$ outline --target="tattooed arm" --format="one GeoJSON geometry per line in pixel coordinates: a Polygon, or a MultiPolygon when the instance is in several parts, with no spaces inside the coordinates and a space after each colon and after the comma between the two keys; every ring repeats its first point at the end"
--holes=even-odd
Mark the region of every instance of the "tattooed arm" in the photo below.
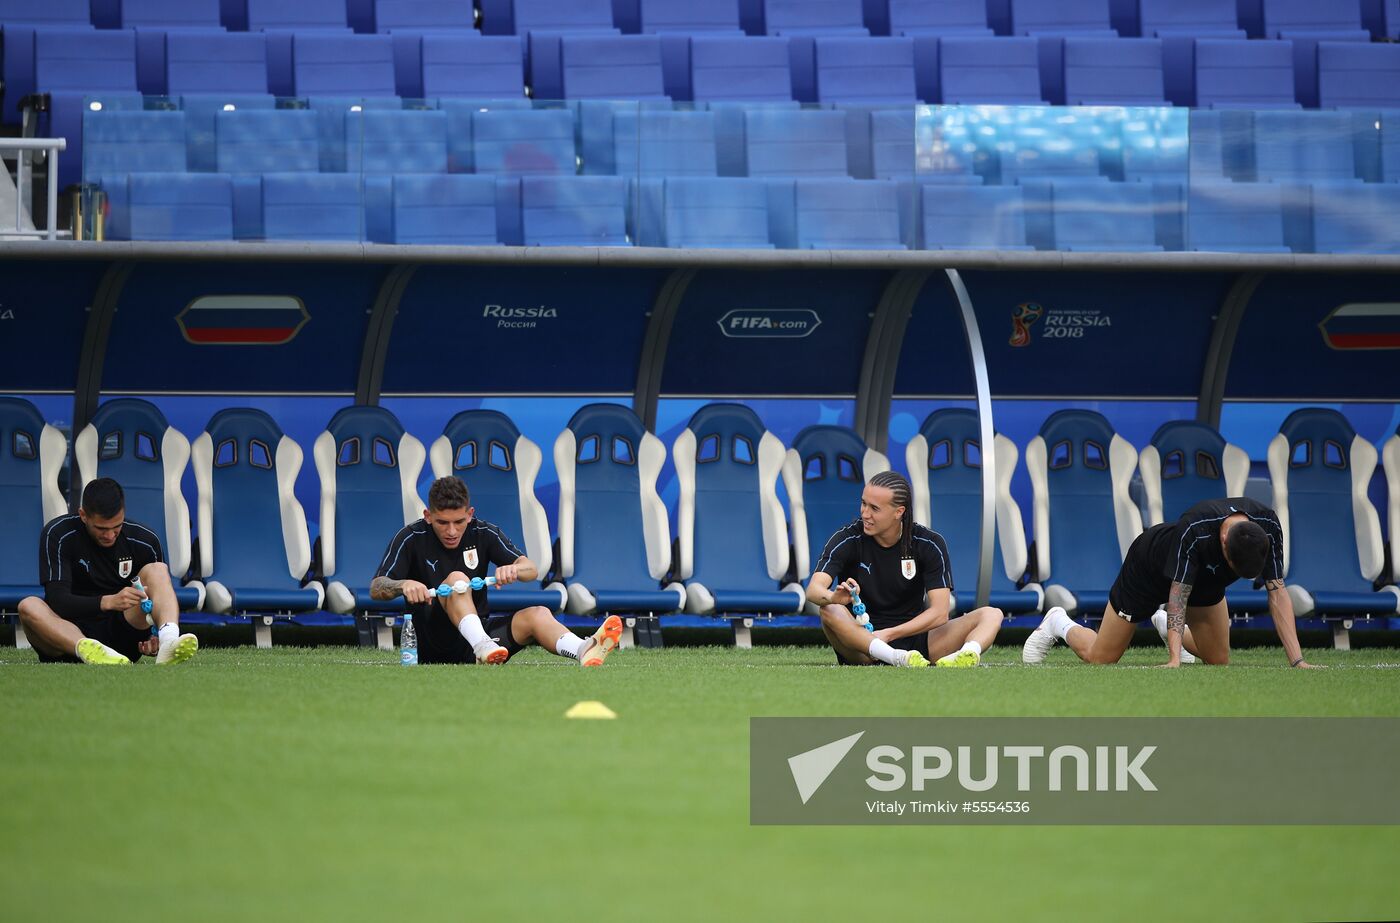
{"type": "Polygon", "coordinates": [[[389,600],[402,596],[410,603],[417,604],[425,602],[429,599],[430,595],[425,585],[418,581],[412,580],[396,580],[381,575],[373,579],[370,586],[370,594],[372,599],[379,600],[389,600]]]}
{"type": "Polygon", "coordinates": [[[1166,607],[1167,627],[1166,641],[1169,652],[1169,660],[1166,666],[1173,667],[1179,666],[1185,631],[1185,612],[1193,585],[1174,581],[1171,586],[1166,607]]]}
{"type": "Polygon", "coordinates": [[[1302,668],[1313,668],[1304,660],[1297,634],[1293,608],[1283,580],[1279,579],[1268,579],[1264,585],[1268,593],[1268,605],[1275,629],[1283,646],[1286,658],[1291,666],[1302,668]]]}

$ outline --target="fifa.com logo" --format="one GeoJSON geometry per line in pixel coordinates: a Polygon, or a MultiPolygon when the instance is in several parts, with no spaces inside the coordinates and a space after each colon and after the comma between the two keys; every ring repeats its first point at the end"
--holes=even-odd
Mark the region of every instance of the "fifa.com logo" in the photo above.
{"type": "MultiPolygon", "coordinates": [[[[870,790],[886,793],[908,790],[921,793],[930,782],[953,781],[966,792],[985,792],[995,788],[1004,776],[1008,782],[1013,778],[1018,792],[1039,791],[1118,792],[1159,790],[1145,769],[1157,747],[1101,746],[1017,746],[957,747],[876,745],[865,751],[864,762],[869,774],[862,780],[870,790]]],[[[789,767],[803,805],[810,800],[866,733],[862,731],[789,758],[789,767]]]]}

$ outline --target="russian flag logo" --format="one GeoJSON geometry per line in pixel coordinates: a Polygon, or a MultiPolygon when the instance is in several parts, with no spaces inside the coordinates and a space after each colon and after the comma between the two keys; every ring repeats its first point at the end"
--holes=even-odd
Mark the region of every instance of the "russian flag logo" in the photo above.
{"type": "Polygon", "coordinates": [[[1349,350],[1400,349],[1400,303],[1354,303],[1340,306],[1319,324],[1324,340],[1331,349],[1349,350]]]}
{"type": "Polygon", "coordinates": [[[303,302],[297,297],[274,295],[219,295],[197,297],[177,316],[176,321],[187,341],[195,345],[243,346],[270,346],[283,345],[293,340],[310,318],[303,302]]]}

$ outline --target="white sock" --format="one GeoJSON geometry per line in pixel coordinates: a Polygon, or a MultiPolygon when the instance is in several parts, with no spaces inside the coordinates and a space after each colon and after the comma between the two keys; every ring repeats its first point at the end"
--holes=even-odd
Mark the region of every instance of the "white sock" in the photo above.
{"type": "Polygon", "coordinates": [[[968,651],[979,657],[983,651],[981,644],[973,640],[968,640],[961,648],[962,651],[968,651]]]}
{"type": "Polygon", "coordinates": [[[1053,618],[1051,618],[1047,627],[1054,636],[1062,642],[1067,643],[1067,635],[1070,629],[1079,626],[1062,611],[1052,613],[1053,618]]]}
{"type": "Polygon", "coordinates": [[[578,660],[591,639],[582,638],[570,632],[565,632],[556,643],[556,654],[578,660]]]}
{"type": "Polygon", "coordinates": [[[167,622],[158,629],[159,642],[162,647],[172,644],[176,641],[180,634],[177,622],[167,622]]]}
{"type": "Polygon", "coordinates": [[[489,640],[483,628],[479,616],[473,613],[469,613],[462,618],[457,626],[460,633],[474,649],[483,642],[489,640]]]}
{"type": "Polygon", "coordinates": [[[895,649],[880,639],[872,638],[868,652],[871,657],[890,665],[901,666],[908,662],[909,651],[895,649]]]}

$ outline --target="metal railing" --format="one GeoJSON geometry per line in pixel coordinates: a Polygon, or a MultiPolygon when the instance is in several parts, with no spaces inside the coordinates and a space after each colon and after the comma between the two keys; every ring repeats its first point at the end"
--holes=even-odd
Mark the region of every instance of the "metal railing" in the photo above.
{"type": "Polygon", "coordinates": [[[0,138],[0,160],[16,160],[15,177],[15,227],[13,231],[7,229],[0,233],[7,236],[40,237],[52,241],[58,239],[57,216],[58,186],[58,153],[66,149],[67,143],[65,138],[0,138]],[[33,151],[46,152],[48,158],[47,181],[46,230],[27,230],[23,228],[24,203],[29,197],[29,175],[32,171],[33,151]]]}

